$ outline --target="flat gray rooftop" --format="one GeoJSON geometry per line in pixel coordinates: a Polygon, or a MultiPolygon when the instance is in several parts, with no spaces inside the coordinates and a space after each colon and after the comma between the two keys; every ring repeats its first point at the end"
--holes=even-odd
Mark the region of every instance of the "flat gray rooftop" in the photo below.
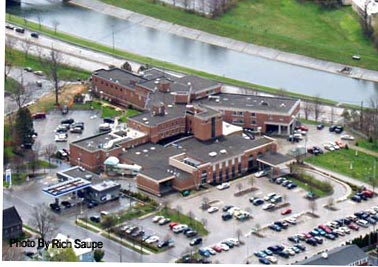
{"type": "Polygon", "coordinates": [[[247,95],[229,94],[221,93],[214,96],[219,96],[219,102],[214,98],[206,99],[202,99],[196,102],[203,104],[203,105],[218,109],[227,108],[235,108],[243,110],[247,110],[251,112],[271,112],[288,114],[290,110],[294,107],[298,100],[293,99],[289,98],[277,97],[257,96],[253,95],[247,95]]]}
{"type": "Polygon", "coordinates": [[[174,104],[170,107],[169,108],[167,104],[165,108],[165,109],[167,113],[163,116],[159,116],[157,115],[153,116],[151,111],[149,112],[139,114],[135,116],[127,118],[130,120],[134,120],[138,122],[143,123],[150,126],[155,126],[163,122],[171,120],[175,118],[179,118],[180,117],[184,118],[185,116],[185,105],[178,104],[174,104]],[[145,123],[148,122],[147,124],[145,123]]]}
{"type": "Polygon", "coordinates": [[[98,175],[87,170],[82,167],[76,166],[75,166],[59,172],[58,171],[57,175],[62,175],[69,179],[78,178],[80,178],[88,180],[96,179],[96,180],[100,178],[98,175]]]}
{"type": "Polygon", "coordinates": [[[135,83],[137,84],[145,81],[147,80],[142,77],[122,69],[116,68],[114,68],[109,70],[105,69],[95,70],[94,75],[110,81],[113,82],[119,83],[121,85],[126,87],[133,88],[135,87],[135,83]]]}
{"type": "Polygon", "coordinates": [[[169,165],[169,157],[184,153],[193,160],[205,163],[206,162],[216,162],[228,158],[242,154],[246,150],[273,142],[272,140],[264,137],[254,140],[245,140],[242,136],[232,135],[231,136],[219,138],[218,141],[203,142],[199,141],[193,137],[166,147],[157,144],[149,143],[130,149],[121,155],[120,158],[121,162],[126,160],[128,162],[137,164],[142,166],[141,173],[146,175],[158,181],[167,178],[173,175],[167,171],[169,170],[174,170],[179,175],[178,179],[185,179],[190,175],[169,165]],[[212,157],[208,154],[215,151],[217,155],[212,157]]]}
{"type": "Polygon", "coordinates": [[[72,142],[72,144],[74,144],[83,148],[90,151],[95,151],[101,149],[103,149],[103,145],[112,140],[116,139],[117,138],[113,136],[108,133],[104,133],[96,135],[86,138],[76,141],[72,142]]]}

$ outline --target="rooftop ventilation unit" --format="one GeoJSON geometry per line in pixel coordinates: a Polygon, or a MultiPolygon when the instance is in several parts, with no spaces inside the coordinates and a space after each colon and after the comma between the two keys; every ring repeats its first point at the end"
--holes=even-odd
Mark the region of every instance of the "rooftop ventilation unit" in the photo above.
{"type": "Polygon", "coordinates": [[[155,147],[151,147],[150,150],[152,150],[152,151],[156,149],[155,147]]]}
{"type": "Polygon", "coordinates": [[[138,151],[134,153],[137,155],[140,155],[142,153],[138,151]]]}
{"type": "Polygon", "coordinates": [[[210,152],[208,155],[211,157],[214,157],[218,154],[215,152],[210,152]]]}
{"type": "Polygon", "coordinates": [[[280,106],[281,107],[286,107],[286,104],[285,103],[281,103],[280,106]]]}
{"type": "Polygon", "coordinates": [[[145,121],[145,124],[149,124],[149,121],[145,121]]]}
{"type": "Polygon", "coordinates": [[[141,119],[144,121],[146,121],[149,120],[145,117],[141,119]]]}
{"type": "Polygon", "coordinates": [[[174,106],[170,104],[168,105],[167,106],[167,107],[172,108],[174,106]]]}
{"type": "Polygon", "coordinates": [[[221,155],[222,154],[226,154],[227,153],[226,149],[221,149],[223,150],[220,150],[221,155]]]}
{"type": "Polygon", "coordinates": [[[148,153],[148,149],[144,149],[143,151],[144,153],[148,153]]]}

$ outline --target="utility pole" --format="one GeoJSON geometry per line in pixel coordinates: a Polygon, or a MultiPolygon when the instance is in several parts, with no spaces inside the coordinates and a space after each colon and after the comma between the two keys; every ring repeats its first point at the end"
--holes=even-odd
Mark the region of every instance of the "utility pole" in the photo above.
{"type": "Polygon", "coordinates": [[[361,101],[360,116],[360,129],[363,129],[363,101],[361,101]]]}
{"type": "Polygon", "coordinates": [[[130,199],[129,203],[129,207],[131,207],[132,202],[131,195],[131,183],[128,184],[129,196],[129,201],[130,199]]]}

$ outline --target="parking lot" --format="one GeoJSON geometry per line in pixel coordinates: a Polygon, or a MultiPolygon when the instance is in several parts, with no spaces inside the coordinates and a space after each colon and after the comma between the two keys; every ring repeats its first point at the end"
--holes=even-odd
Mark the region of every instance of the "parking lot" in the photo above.
{"type": "Polygon", "coordinates": [[[47,114],[46,119],[40,119],[34,120],[34,128],[38,135],[37,140],[41,145],[41,147],[51,144],[55,144],[57,146],[58,150],[64,148],[68,149],[69,143],[83,138],[91,136],[94,134],[99,133],[99,126],[103,121],[99,116],[100,112],[96,110],[89,111],[87,110],[69,110],[68,114],[62,115],[61,110],[52,110],[47,114]],[[84,129],[82,133],[71,133],[69,130],[67,133],[68,137],[66,142],[55,142],[55,129],[59,126],[61,121],[69,118],[73,118],[75,122],[84,122],[84,129]]]}

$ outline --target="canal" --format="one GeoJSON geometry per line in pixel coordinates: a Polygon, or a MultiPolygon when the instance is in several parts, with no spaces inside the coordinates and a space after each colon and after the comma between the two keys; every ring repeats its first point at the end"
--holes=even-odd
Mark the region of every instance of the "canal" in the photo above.
{"type": "Polygon", "coordinates": [[[146,27],[87,9],[64,3],[59,0],[22,0],[21,6],[7,8],[7,12],[50,27],[99,43],[111,46],[137,54],[170,62],[176,64],[235,79],[308,95],[331,99],[340,102],[359,105],[361,101],[368,102],[368,99],[374,95],[378,95],[378,83],[354,79],[349,77],[307,68],[267,59],[238,52],[171,34],[146,27]]]}

